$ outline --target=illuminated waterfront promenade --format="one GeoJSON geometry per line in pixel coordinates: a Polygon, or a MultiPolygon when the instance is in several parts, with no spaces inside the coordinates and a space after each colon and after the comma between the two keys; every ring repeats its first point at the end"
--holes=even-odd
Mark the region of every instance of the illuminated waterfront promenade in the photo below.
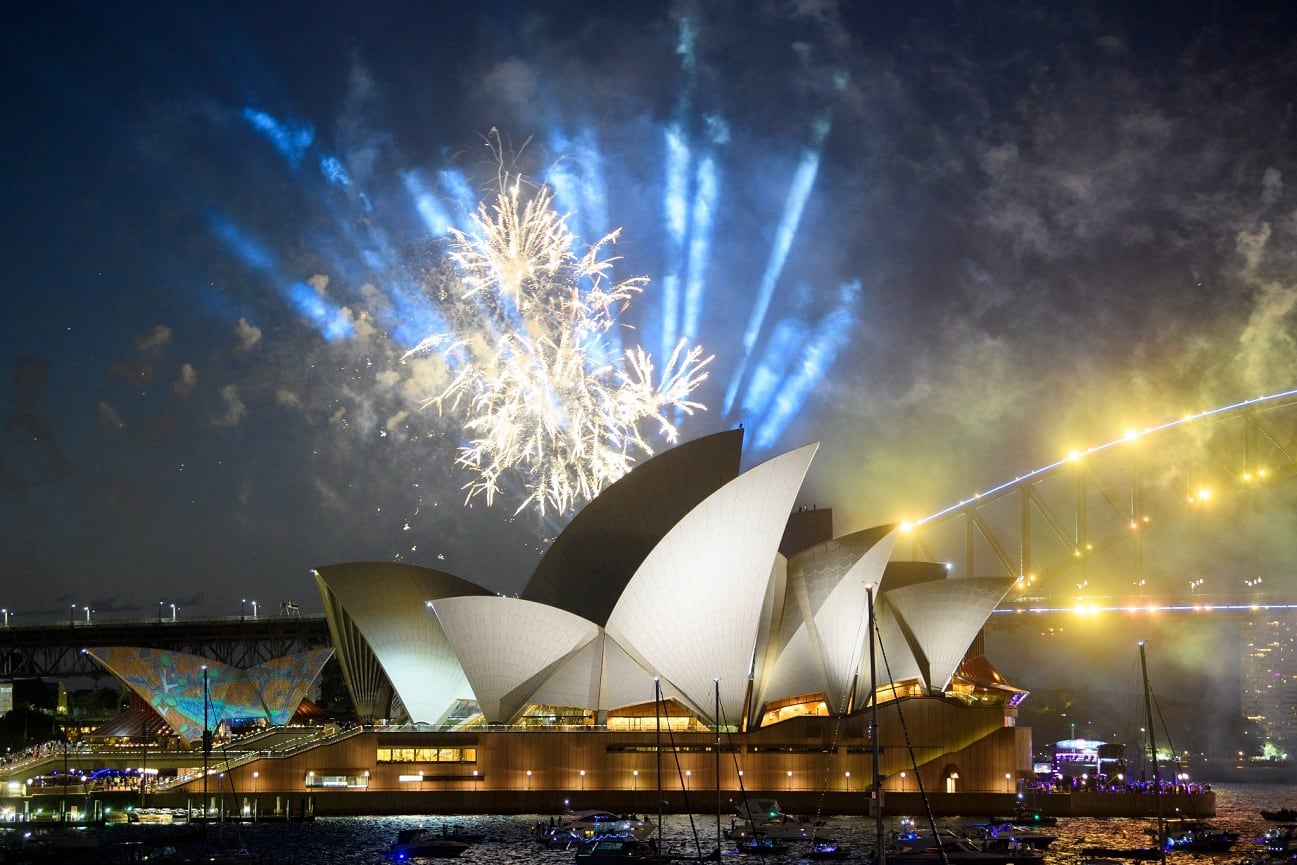
{"type": "MultiPolygon", "coordinates": [[[[732,802],[744,796],[777,799],[787,813],[868,814],[871,750],[860,719],[804,718],[745,734],[718,736],[711,730],[678,730],[662,736],[650,731],[558,730],[399,731],[393,728],[332,726],[275,730],[215,748],[207,781],[208,807],[215,813],[282,813],[289,803],[296,814],[337,815],[426,813],[541,814],[577,808],[654,812],[660,799],[668,812],[733,812],[732,802]]],[[[920,780],[936,815],[1011,814],[1023,780],[1013,768],[1020,749],[1029,747],[1029,730],[1004,726],[1000,711],[964,708],[958,723],[992,728],[976,748],[921,764],[916,780],[904,733],[895,721],[880,725],[884,805],[887,814],[912,814],[921,810],[920,780]]],[[[197,807],[203,800],[202,755],[199,750],[151,752],[135,747],[53,750],[40,759],[7,765],[8,806],[21,815],[63,802],[62,771],[149,767],[160,772],[147,790],[147,805],[158,807],[197,807]],[[39,775],[55,779],[42,785],[24,783],[39,775]]],[[[1157,802],[1148,794],[1070,793],[1030,796],[1030,806],[1056,816],[1153,816],[1157,802]]],[[[79,815],[139,804],[138,790],[96,790],[78,780],[65,791],[79,815]]],[[[936,700],[907,700],[907,727],[914,742],[927,741],[954,720],[946,705],[936,700]]],[[[1215,814],[1214,795],[1164,795],[1163,807],[1202,816],[1215,814]]]]}

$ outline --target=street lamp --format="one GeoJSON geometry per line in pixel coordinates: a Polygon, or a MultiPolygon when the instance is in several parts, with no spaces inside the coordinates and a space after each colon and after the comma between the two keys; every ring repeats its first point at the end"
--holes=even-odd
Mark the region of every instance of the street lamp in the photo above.
{"type": "Polygon", "coordinates": [[[3,615],[3,623],[4,627],[9,627],[9,612],[7,608],[2,608],[0,611],[3,615]]]}
{"type": "Polygon", "coordinates": [[[526,770],[526,787],[528,791],[530,790],[532,771],[530,770],[526,770]]]}
{"type": "Polygon", "coordinates": [[[906,787],[906,772],[902,771],[900,774],[901,784],[901,788],[903,792],[906,787]]]}
{"type": "Polygon", "coordinates": [[[164,618],[164,606],[165,602],[163,600],[159,600],[158,605],[158,622],[161,623],[164,618]]]}
{"type": "Polygon", "coordinates": [[[579,771],[580,783],[580,788],[583,792],[584,788],[584,782],[586,773],[584,769],[579,771]]]}
{"type": "Polygon", "coordinates": [[[258,602],[255,600],[250,601],[252,608],[252,617],[255,621],[258,617],[258,602]]]}
{"type": "Polygon", "coordinates": [[[845,778],[846,792],[850,793],[850,784],[851,772],[846,770],[845,774],[845,778]]]}
{"type": "Polygon", "coordinates": [[[176,604],[172,603],[170,604],[171,616],[171,621],[174,623],[176,619],[178,608],[176,604]]]}
{"type": "Polygon", "coordinates": [[[632,770],[633,786],[633,790],[637,790],[637,780],[639,775],[638,770],[632,770]]]}
{"type": "Polygon", "coordinates": [[[786,773],[788,781],[788,789],[791,790],[791,784],[793,773],[790,769],[786,773]]]}
{"type": "Polygon", "coordinates": [[[240,619],[242,622],[245,618],[246,612],[246,599],[241,599],[240,619]]]}
{"type": "Polygon", "coordinates": [[[70,626],[75,624],[76,604],[70,604],[69,624],[70,626]]]}
{"type": "Polygon", "coordinates": [[[84,609],[87,624],[91,623],[91,609],[87,606],[83,606],[83,611],[84,609]]]}

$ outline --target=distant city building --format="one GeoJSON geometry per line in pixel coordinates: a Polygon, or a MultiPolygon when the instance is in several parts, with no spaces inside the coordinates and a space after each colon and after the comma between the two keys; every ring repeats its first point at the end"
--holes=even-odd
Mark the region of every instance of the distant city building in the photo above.
{"type": "Polygon", "coordinates": [[[1297,747],[1297,612],[1289,610],[1259,610],[1254,617],[1244,620],[1240,626],[1241,646],[1241,703],[1243,714],[1263,731],[1264,741],[1258,744],[1259,752],[1248,756],[1282,757],[1297,747]]]}

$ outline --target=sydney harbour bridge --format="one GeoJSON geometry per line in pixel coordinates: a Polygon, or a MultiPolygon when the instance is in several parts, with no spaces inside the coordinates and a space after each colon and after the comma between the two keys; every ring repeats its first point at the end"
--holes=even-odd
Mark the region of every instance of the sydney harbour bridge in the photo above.
{"type": "MultiPolygon", "coordinates": [[[[1297,609],[1294,574],[1297,555],[1297,404],[1297,388],[1203,411],[1079,451],[973,496],[904,527],[895,557],[947,563],[951,576],[1011,576],[1016,584],[987,625],[992,628],[1024,623],[1024,616],[1052,617],[1104,611],[1247,612],[1259,609],[1297,609]]],[[[104,675],[81,651],[82,646],[128,645],[184,651],[245,668],[291,652],[327,645],[330,637],[323,616],[298,616],[295,609],[268,616],[253,608],[253,615],[178,620],[162,608],[156,618],[142,621],[79,621],[75,611],[61,624],[22,625],[5,618],[0,628],[0,679],[104,675]]]]}
{"type": "Polygon", "coordinates": [[[1297,389],[1201,411],[1152,428],[1128,430],[1114,440],[1073,453],[908,525],[895,553],[904,558],[945,562],[952,576],[1012,576],[1017,582],[989,625],[1008,624],[1009,613],[1070,614],[1104,611],[1235,611],[1297,607],[1293,583],[1297,550],[1297,473],[1297,389]]]}

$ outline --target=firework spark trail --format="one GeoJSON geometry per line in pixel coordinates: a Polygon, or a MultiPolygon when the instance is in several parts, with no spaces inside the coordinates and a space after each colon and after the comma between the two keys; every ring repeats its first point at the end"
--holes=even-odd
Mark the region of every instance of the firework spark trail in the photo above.
{"type": "Polygon", "coordinates": [[[451,383],[424,405],[464,413],[468,442],[459,449],[456,462],[476,476],[465,487],[469,499],[482,494],[490,506],[507,473],[521,476],[527,496],[519,507],[567,513],[630,470],[637,457],[654,453],[640,426],[656,422],[657,434],[673,444],[679,435],[668,414],[691,414],[706,407],[688,397],[708,377],[701,347],[679,343],[657,376],[651,356],[638,346],[617,354],[607,337],[618,316],[648,281],[641,276],[614,283],[610,275],[614,259],[602,253],[619,235],[614,230],[579,255],[573,252],[577,242],[566,217],[555,210],[551,190],[541,185],[527,201],[520,203],[520,184],[504,182],[493,205],[479,204],[468,231],[451,230],[449,257],[455,272],[433,271],[442,281],[424,288],[442,306],[453,329],[428,336],[405,356],[430,352],[442,356],[451,372],[451,383]]]}

